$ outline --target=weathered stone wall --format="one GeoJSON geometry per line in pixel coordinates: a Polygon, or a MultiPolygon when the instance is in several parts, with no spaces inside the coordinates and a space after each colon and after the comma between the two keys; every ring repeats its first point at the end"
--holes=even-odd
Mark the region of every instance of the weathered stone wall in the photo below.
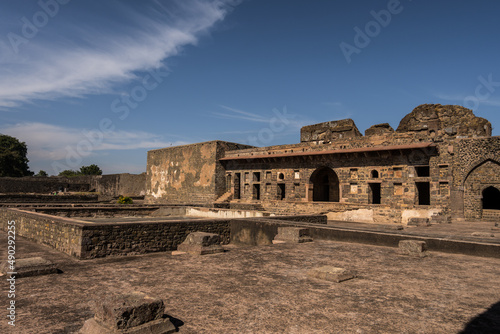
{"type": "Polygon", "coordinates": [[[8,221],[13,220],[16,222],[15,227],[16,231],[16,235],[21,236],[41,244],[49,246],[64,253],[77,257],[82,257],[82,232],[84,224],[77,221],[68,219],[55,217],[43,214],[29,212],[16,209],[0,208],[0,228],[5,231],[7,228],[8,221]]]}
{"type": "Polygon", "coordinates": [[[167,148],[149,151],[148,155],[146,188],[147,192],[146,199],[147,203],[191,203],[200,204],[213,202],[226,191],[224,169],[218,160],[224,155],[226,150],[236,150],[240,148],[246,148],[250,146],[218,141],[208,142],[167,148]]]}
{"type": "Polygon", "coordinates": [[[305,126],[301,128],[301,142],[328,142],[340,139],[345,139],[357,137],[362,136],[360,132],[352,119],[344,119],[342,120],[325,122],[317,124],[305,126]]]}
{"type": "Polygon", "coordinates": [[[47,194],[63,190],[78,192],[86,192],[90,190],[90,177],[84,177],[64,178],[66,177],[20,177],[22,178],[4,177],[0,177],[0,193],[8,194],[11,193],[26,193],[47,194]]]}
{"type": "Polygon", "coordinates": [[[82,195],[53,195],[31,194],[2,194],[0,197],[0,203],[8,205],[15,203],[21,204],[22,203],[90,203],[98,201],[98,195],[88,195],[90,194],[82,195]]]}
{"type": "Polygon", "coordinates": [[[111,174],[107,175],[93,176],[91,180],[91,189],[104,195],[115,197],[122,195],[123,196],[136,197],[145,196],[146,190],[146,173],[136,174],[122,173],[124,174],[111,174]]]}
{"type": "Polygon", "coordinates": [[[482,219],[482,191],[490,186],[500,189],[500,136],[495,137],[472,139],[462,139],[457,141],[454,148],[456,152],[455,159],[455,165],[457,166],[454,170],[453,179],[453,183],[456,190],[454,194],[453,203],[464,203],[456,209],[462,212],[465,218],[474,219],[482,219]]]}
{"type": "Polygon", "coordinates": [[[8,194],[25,193],[46,194],[63,191],[74,192],[84,192],[95,191],[108,196],[116,197],[120,195],[136,197],[145,195],[146,173],[136,175],[125,173],[123,174],[117,174],[90,176],[79,176],[67,178],[65,177],[26,177],[18,178],[4,177],[0,178],[0,193],[8,194]]]}
{"type": "Polygon", "coordinates": [[[90,223],[74,219],[51,216],[46,214],[23,211],[16,209],[0,208],[0,228],[6,231],[8,220],[16,221],[16,234],[34,241],[51,247],[67,254],[84,259],[109,256],[175,250],[179,244],[183,241],[189,233],[199,231],[220,234],[223,242],[228,244],[230,236],[230,219],[202,219],[156,222],[127,223],[107,224],[90,223]]]}
{"type": "Polygon", "coordinates": [[[84,226],[82,234],[82,258],[93,258],[111,256],[176,250],[178,245],[183,242],[189,233],[198,231],[219,234],[224,244],[229,243],[230,233],[230,220],[217,219],[205,220],[200,219],[198,220],[190,220],[159,222],[150,222],[104,225],[106,224],[91,224],[84,226]]]}

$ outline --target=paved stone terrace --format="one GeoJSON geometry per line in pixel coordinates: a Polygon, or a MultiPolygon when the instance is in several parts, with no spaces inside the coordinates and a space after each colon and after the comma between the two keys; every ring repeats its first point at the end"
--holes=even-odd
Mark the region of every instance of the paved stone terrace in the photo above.
{"type": "MultiPolygon", "coordinates": [[[[47,247],[17,238],[17,257],[42,256],[58,264],[63,274],[17,279],[17,325],[14,331],[7,324],[5,319],[0,322],[0,333],[70,333],[79,329],[85,320],[92,317],[88,304],[89,299],[110,294],[117,294],[138,290],[163,299],[166,305],[166,313],[178,319],[177,324],[181,324],[179,333],[443,333],[458,333],[473,318],[500,301],[500,259],[475,257],[455,254],[433,253],[425,258],[415,258],[399,255],[394,248],[335,242],[315,242],[296,245],[283,244],[268,246],[240,248],[229,246],[228,252],[200,257],[185,255],[173,256],[168,253],[155,253],[146,255],[88,260],[77,260],[47,247]],[[308,269],[326,265],[349,268],[358,272],[359,278],[341,283],[333,283],[306,277],[308,269]]],[[[0,305],[7,305],[5,280],[0,305]]],[[[6,245],[6,234],[0,231],[0,245],[6,245]]],[[[1,259],[6,257],[6,246],[0,248],[1,259]]]]}
{"type": "Polygon", "coordinates": [[[339,221],[328,221],[328,226],[364,231],[372,231],[388,233],[393,233],[411,236],[421,236],[439,238],[446,238],[456,240],[460,240],[478,242],[495,243],[500,244],[500,223],[490,222],[475,221],[477,222],[457,221],[449,224],[445,223],[428,226],[405,226],[403,230],[398,230],[397,227],[401,225],[389,225],[362,223],[339,221]],[[476,235],[471,235],[473,234],[480,233],[476,235]]]}

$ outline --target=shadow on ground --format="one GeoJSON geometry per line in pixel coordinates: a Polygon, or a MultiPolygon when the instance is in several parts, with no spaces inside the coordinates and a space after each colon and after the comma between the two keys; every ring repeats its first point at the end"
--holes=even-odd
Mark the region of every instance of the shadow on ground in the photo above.
{"type": "Polygon", "coordinates": [[[489,309],[475,317],[465,326],[464,330],[458,334],[496,334],[500,333],[500,301],[491,306],[489,309]]]}

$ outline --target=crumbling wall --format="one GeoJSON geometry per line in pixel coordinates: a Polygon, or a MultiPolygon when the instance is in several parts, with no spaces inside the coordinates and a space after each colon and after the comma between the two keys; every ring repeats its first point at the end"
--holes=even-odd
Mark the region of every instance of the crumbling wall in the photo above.
{"type": "Polygon", "coordinates": [[[301,128],[301,142],[311,142],[315,141],[328,142],[340,139],[344,139],[357,137],[361,137],[362,135],[356,126],[352,119],[344,119],[342,120],[325,122],[312,125],[305,126],[301,128]]]}

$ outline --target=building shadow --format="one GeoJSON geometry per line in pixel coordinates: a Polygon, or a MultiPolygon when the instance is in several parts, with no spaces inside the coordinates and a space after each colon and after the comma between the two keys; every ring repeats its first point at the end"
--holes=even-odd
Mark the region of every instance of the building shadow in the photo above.
{"type": "Polygon", "coordinates": [[[468,322],[464,328],[459,334],[496,334],[500,333],[500,301],[490,306],[485,312],[478,315],[468,322]]]}

